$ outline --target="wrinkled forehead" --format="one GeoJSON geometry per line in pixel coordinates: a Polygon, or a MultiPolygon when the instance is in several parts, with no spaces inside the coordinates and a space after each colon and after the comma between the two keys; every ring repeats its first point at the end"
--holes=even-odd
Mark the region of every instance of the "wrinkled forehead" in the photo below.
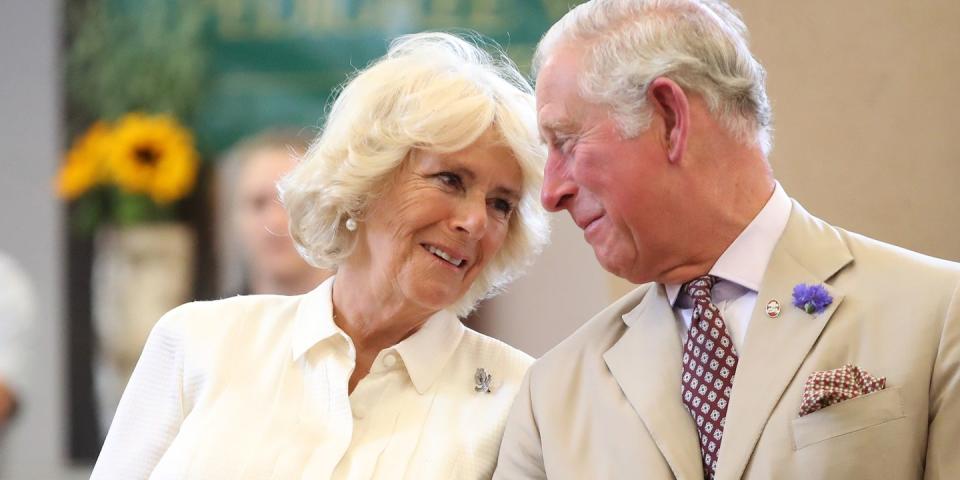
{"type": "Polygon", "coordinates": [[[565,86],[568,82],[574,84],[578,81],[579,73],[586,66],[583,57],[585,52],[584,47],[565,42],[550,51],[549,55],[544,57],[536,73],[536,79],[535,91],[538,96],[543,89],[553,90],[558,87],[565,86]]]}
{"type": "Polygon", "coordinates": [[[583,98],[579,82],[579,75],[581,63],[579,51],[571,49],[557,49],[555,53],[546,59],[538,75],[536,86],[537,114],[540,131],[567,131],[576,126],[584,108],[588,107],[588,102],[583,98]]]}

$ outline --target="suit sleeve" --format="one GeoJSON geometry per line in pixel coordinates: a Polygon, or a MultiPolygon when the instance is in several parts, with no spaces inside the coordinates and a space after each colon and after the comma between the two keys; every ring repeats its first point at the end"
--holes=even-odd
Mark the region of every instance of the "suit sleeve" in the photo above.
{"type": "Polygon", "coordinates": [[[147,479],[153,471],[179,431],[183,416],[183,340],[177,326],[177,317],[181,317],[184,307],[180,307],[164,315],[153,328],[138,362],[123,394],[103,447],[92,473],[91,480],[126,479],[132,480],[147,479]]]}
{"type": "Polygon", "coordinates": [[[493,480],[518,480],[547,479],[543,461],[541,438],[536,418],[532,395],[532,378],[536,363],[527,372],[517,397],[514,402],[509,416],[500,448],[497,467],[493,476],[493,480]]]}
{"type": "Polygon", "coordinates": [[[960,478],[960,455],[957,455],[957,445],[960,441],[960,283],[957,284],[948,308],[938,350],[937,359],[934,366],[930,397],[931,404],[925,474],[926,479],[960,478]]]}

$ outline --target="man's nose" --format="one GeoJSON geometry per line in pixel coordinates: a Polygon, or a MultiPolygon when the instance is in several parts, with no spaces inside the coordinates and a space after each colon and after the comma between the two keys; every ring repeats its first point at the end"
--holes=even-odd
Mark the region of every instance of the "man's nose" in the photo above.
{"type": "Polygon", "coordinates": [[[544,172],[544,177],[540,195],[541,203],[547,211],[555,212],[568,208],[569,204],[578,193],[577,184],[571,180],[567,164],[558,152],[551,151],[548,156],[544,172]]]}

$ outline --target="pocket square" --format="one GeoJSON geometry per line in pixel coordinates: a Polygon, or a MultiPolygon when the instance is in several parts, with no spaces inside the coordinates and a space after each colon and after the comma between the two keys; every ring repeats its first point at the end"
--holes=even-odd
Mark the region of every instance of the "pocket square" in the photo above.
{"type": "Polygon", "coordinates": [[[804,416],[826,407],[857,397],[882,390],[886,387],[886,377],[874,377],[865,371],[854,365],[846,365],[840,368],[826,371],[820,371],[812,373],[805,382],[799,417],[804,416]]]}

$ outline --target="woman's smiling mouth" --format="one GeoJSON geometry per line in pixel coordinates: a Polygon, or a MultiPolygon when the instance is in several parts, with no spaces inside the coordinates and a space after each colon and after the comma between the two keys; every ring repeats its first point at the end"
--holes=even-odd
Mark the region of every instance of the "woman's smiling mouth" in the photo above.
{"type": "Polygon", "coordinates": [[[466,259],[458,257],[454,254],[433,245],[427,244],[420,244],[424,249],[438,258],[443,260],[453,266],[459,268],[466,265],[466,259]]]}

